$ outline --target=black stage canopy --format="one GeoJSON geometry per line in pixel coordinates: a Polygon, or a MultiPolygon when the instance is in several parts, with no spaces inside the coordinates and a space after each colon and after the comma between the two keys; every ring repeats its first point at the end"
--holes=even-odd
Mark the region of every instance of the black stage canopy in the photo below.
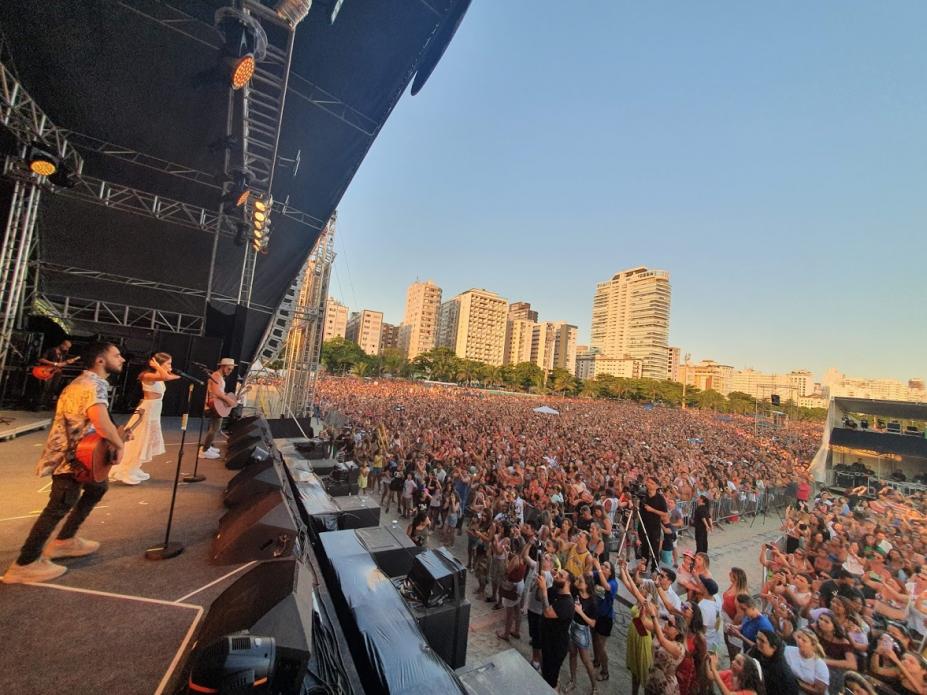
{"type": "MultiPolygon", "coordinates": [[[[220,38],[213,26],[214,13],[232,0],[80,0],[5,0],[0,3],[0,23],[6,43],[4,61],[56,126],[75,132],[72,142],[83,156],[87,185],[43,196],[38,223],[41,288],[45,293],[122,303],[203,316],[213,242],[213,233],[92,202],[102,188],[97,179],[216,211],[220,204],[224,150],[208,147],[226,134],[229,85],[204,79],[216,63],[220,38]],[[165,174],[162,169],[182,170],[185,176],[165,174]]],[[[307,17],[296,27],[291,72],[280,133],[279,160],[300,157],[295,176],[293,164],[278,164],[272,192],[276,202],[287,199],[302,215],[272,217],[274,231],[268,255],[258,257],[251,303],[262,308],[260,332],[294,278],[390,112],[411,81],[415,93],[441,57],[469,4],[469,0],[344,0],[333,23],[334,0],[315,0],[307,17]]],[[[239,291],[243,252],[231,233],[218,239],[212,309],[231,315],[239,291]]]]}

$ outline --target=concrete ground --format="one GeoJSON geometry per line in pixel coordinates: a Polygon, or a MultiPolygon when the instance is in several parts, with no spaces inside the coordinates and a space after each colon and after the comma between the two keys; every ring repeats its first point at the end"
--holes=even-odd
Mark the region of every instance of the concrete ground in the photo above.
{"type": "MultiPolygon", "coordinates": [[[[722,591],[728,587],[728,573],[731,567],[742,567],[747,573],[752,593],[759,590],[761,578],[758,556],[761,544],[774,540],[780,535],[778,517],[774,514],[766,518],[761,516],[751,525],[752,519],[721,525],[709,538],[709,552],[712,561],[711,570],[722,591]]],[[[494,654],[509,648],[516,648],[526,659],[530,660],[531,650],[528,640],[527,620],[523,618],[520,631],[523,639],[505,642],[495,637],[496,630],[501,631],[504,618],[504,610],[493,610],[492,604],[473,595],[476,579],[471,573],[468,577],[467,598],[472,602],[466,665],[478,664],[494,654]]],[[[629,611],[620,602],[616,602],[616,624],[608,643],[610,681],[597,683],[597,693],[631,693],[631,676],[625,666],[625,636],[630,618],[629,611]]],[[[581,661],[577,662],[577,686],[574,692],[583,695],[592,691],[581,661]]],[[[456,557],[465,565],[467,554],[465,534],[456,538],[452,549],[456,557]]],[[[386,525],[399,518],[395,508],[381,517],[381,523],[386,525]]],[[[687,549],[694,550],[694,539],[683,537],[680,541],[680,553],[687,549]]],[[[561,688],[569,679],[569,659],[565,659],[561,675],[561,688]]],[[[428,540],[429,548],[442,545],[436,532],[428,540]]],[[[398,520],[403,526],[408,522],[398,520]]]]}

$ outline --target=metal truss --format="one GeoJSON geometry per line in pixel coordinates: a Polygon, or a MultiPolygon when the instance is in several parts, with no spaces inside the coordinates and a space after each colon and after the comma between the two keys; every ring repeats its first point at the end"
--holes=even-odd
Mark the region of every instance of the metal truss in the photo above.
{"type": "MultiPolygon", "coordinates": [[[[58,264],[41,261],[36,261],[31,264],[36,270],[64,274],[87,279],[105,281],[130,286],[172,293],[206,300],[208,292],[204,289],[190,288],[162,282],[120,275],[108,272],[58,264]]],[[[222,303],[237,303],[237,299],[233,296],[218,294],[213,292],[208,296],[212,300],[222,303]]],[[[265,306],[253,304],[251,308],[268,313],[273,313],[273,308],[265,306]]]]}
{"type": "Polygon", "coordinates": [[[75,173],[79,173],[84,165],[81,157],[69,142],[67,131],[54,125],[23,87],[10,69],[0,62],[0,122],[5,126],[24,144],[39,140],[52,149],[57,156],[75,173]]]}
{"type": "Polygon", "coordinates": [[[335,257],[334,244],[336,216],[335,212],[324,232],[320,236],[306,264],[293,308],[291,321],[286,339],[285,376],[282,387],[282,409],[280,415],[301,417],[310,414],[319,367],[325,312],[331,268],[335,257]]]}
{"type": "Polygon", "coordinates": [[[211,210],[180,201],[88,176],[81,176],[76,179],[76,185],[72,188],[63,188],[58,190],[59,195],[150,218],[212,233],[217,229],[224,236],[234,237],[236,232],[232,221],[221,216],[217,210],[211,210]]]}
{"type": "Polygon", "coordinates": [[[147,307],[134,306],[121,303],[68,296],[40,293],[37,298],[53,309],[57,317],[65,321],[70,321],[148,330],[154,330],[198,336],[203,334],[204,320],[202,316],[147,307]]]}
{"type": "Polygon", "coordinates": [[[5,376],[5,368],[13,331],[21,320],[24,291],[28,269],[29,254],[34,247],[35,222],[38,205],[42,191],[38,186],[22,181],[16,181],[0,253],[0,336],[0,376],[5,376]]]}

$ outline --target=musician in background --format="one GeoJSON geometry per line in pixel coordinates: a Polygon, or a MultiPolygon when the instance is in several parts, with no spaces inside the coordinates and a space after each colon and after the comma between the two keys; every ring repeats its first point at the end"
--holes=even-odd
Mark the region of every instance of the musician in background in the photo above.
{"type": "Polygon", "coordinates": [[[37,362],[41,365],[54,369],[53,375],[42,383],[42,388],[39,403],[39,409],[47,409],[52,407],[54,398],[61,389],[62,376],[61,369],[78,359],[69,355],[72,344],[69,339],[64,339],[61,343],[44,352],[37,362]]]}
{"type": "Polygon", "coordinates": [[[207,384],[206,405],[205,415],[209,420],[209,425],[199,453],[199,458],[212,459],[220,458],[220,451],[212,445],[215,437],[219,430],[223,418],[214,407],[215,400],[219,400],[233,408],[237,405],[237,400],[233,394],[226,393],[226,379],[236,367],[235,361],[231,358],[222,358],[218,364],[217,370],[212,373],[207,384]]]}
{"type": "Polygon", "coordinates": [[[84,372],[67,386],[61,393],[46,443],[37,466],[37,475],[52,476],[50,498],[45,508],[35,522],[16,560],[2,578],[4,583],[31,583],[51,580],[66,572],[68,568],[51,561],[58,558],[85,556],[95,552],[100,543],[76,536],[78,529],[107,490],[107,482],[80,482],[77,477],[83,468],[76,458],[77,443],[93,429],[117,450],[117,463],[123,452],[124,440],[109,416],[107,376],[121,373],[125,360],[113,343],[91,343],[83,353],[84,372]],[[68,516],[56,538],[46,544],[59,522],[68,516]]]}

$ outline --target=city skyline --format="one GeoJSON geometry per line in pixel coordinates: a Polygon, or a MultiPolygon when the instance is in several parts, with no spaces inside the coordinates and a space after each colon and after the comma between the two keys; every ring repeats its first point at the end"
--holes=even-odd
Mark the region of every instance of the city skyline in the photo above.
{"type": "Polygon", "coordinates": [[[927,169],[927,93],[921,88],[927,61],[919,28],[927,22],[927,3],[900,2],[887,6],[826,1],[810,5],[597,3],[557,17],[516,0],[504,3],[474,3],[431,81],[417,96],[400,101],[339,206],[339,234],[332,290],[346,304],[371,305],[399,321],[404,287],[417,276],[436,279],[447,295],[482,286],[514,301],[531,301],[544,318],[570,321],[579,327],[578,343],[588,343],[594,283],[635,265],[667,269],[673,276],[673,318],[669,341],[690,353],[730,364],[777,372],[806,367],[819,377],[833,366],[851,374],[902,379],[927,375],[927,323],[917,318],[927,301],[922,275],[927,169]],[[571,45],[566,53],[541,47],[571,45]]]}

